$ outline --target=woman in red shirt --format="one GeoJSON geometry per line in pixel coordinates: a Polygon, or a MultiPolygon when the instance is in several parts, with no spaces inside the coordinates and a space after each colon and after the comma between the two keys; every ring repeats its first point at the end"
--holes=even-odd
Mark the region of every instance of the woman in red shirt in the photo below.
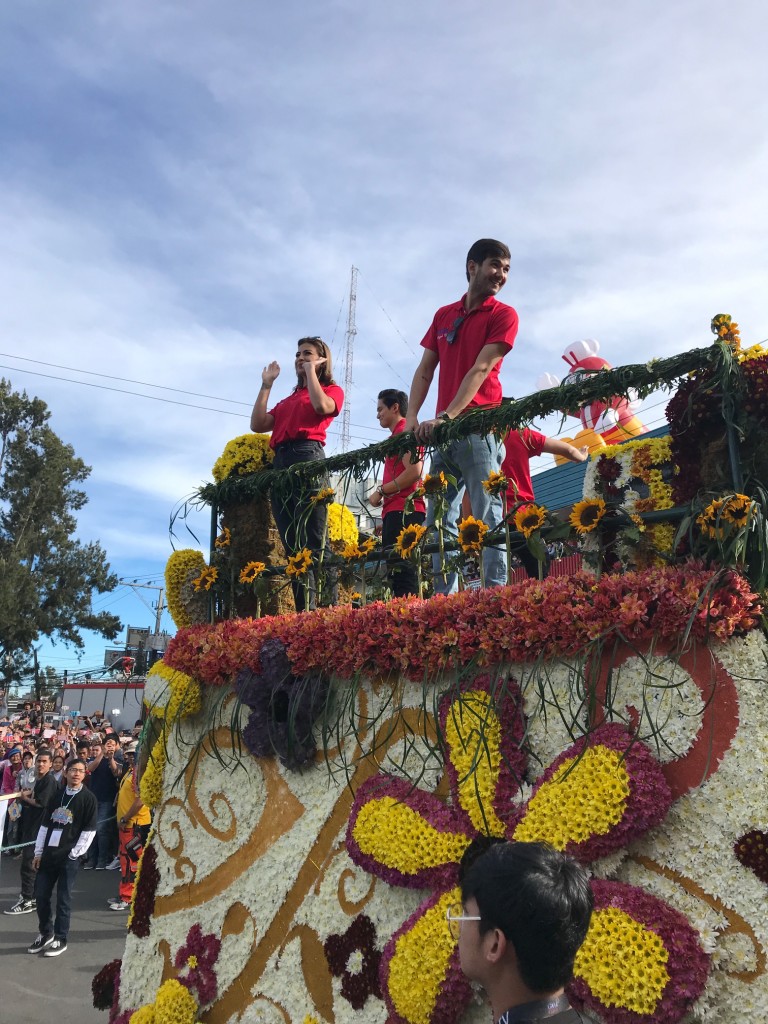
{"type": "MultiPolygon", "coordinates": [[[[251,415],[251,429],[258,432],[272,431],[270,445],[275,452],[273,467],[281,470],[298,463],[323,459],[327,428],[341,410],[344,397],[342,389],[333,381],[331,352],[319,336],[299,339],[295,360],[297,383],[291,394],[267,410],[271,389],[280,372],[280,365],[274,360],[262,371],[262,384],[251,415]]],[[[311,502],[312,495],[328,484],[328,476],[322,475],[309,481],[297,479],[273,491],[271,499],[273,513],[286,553],[290,556],[308,547],[316,557],[326,544],[327,504],[311,502]]],[[[297,612],[312,609],[317,605],[314,573],[310,569],[308,595],[302,580],[291,580],[297,612]]]]}

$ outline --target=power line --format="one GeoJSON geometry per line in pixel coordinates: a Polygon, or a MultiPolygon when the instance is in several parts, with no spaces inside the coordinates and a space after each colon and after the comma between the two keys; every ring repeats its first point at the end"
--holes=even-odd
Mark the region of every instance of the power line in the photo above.
{"type": "Polygon", "coordinates": [[[71,367],[7,353],[0,352],[0,358],[10,358],[52,368],[118,381],[122,383],[131,383],[141,386],[155,388],[170,391],[190,397],[197,397],[246,406],[250,408],[251,403],[201,393],[197,393],[169,386],[155,384],[114,375],[105,374],[79,368],[71,367]]]}
{"type": "MultiPolygon", "coordinates": [[[[97,389],[148,399],[166,404],[170,404],[204,411],[208,411],[243,418],[245,413],[233,412],[227,410],[208,407],[130,391],[84,381],[78,381],[17,367],[8,366],[0,363],[0,368],[12,371],[25,373],[63,382],[73,383],[97,389]]],[[[231,401],[226,398],[220,401],[231,401]]]]}

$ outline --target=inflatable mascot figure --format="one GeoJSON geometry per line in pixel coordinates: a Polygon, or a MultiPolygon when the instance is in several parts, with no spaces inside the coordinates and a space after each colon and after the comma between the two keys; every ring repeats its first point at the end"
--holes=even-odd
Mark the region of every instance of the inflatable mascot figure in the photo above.
{"type": "MultiPolygon", "coordinates": [[[[572,438],[563,438],[578,447],[587,444],[592,454],[607,445],[616,444],[647,432],[647,428],[634,414],[634,403],[622,396],[604,401],[595,401],[576,410],[563,410],[566,414],[580,419],[583,428],[572,438]]],[[[611,364],[599,355],[600,345],[595,339],[584,339],[573,344],[564,353],[562,357],[570,367],[565,382],[580,375],[593,374],[611,368],[611,364]]],[[[542,390],[559,386],[562,380],[546,372],[537,379],[537,389],[542,390]]],[[[557,463],[568,461],[556,456],[557,463]]]]}

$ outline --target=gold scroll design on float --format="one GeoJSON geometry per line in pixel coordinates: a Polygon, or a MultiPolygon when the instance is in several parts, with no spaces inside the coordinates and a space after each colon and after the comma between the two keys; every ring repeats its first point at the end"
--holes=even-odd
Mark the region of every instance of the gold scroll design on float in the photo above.
{"type": "MultiPolygon", "coordinates": [[[[233,736],[230,727],[220,727],[202,746],[200,754],[187,767],[184,774],[185,800],[172,798],[164,802],[159,815],[156,831],[158,841],[175,864],[174,873],[182,884],[170,895],[156,896],[153,917],[161,917],[205,902],[220,895],[269,850],[272,845],[292,828],[305,812],[305,808],[282,777],[275,757],[252,759],[261,771],[265,786],[265,800],[260,814],[249,834],[215,870],[198,881],[196,864],[184,854],[184,838],[179,818],[183,815],[194,828],[201,827],[216,842],[230,842],[237,834],[237,819],[228,797],[222,792],[212,794],[208,799],[208,807],[216,815],[219,802],[229,811],[229,820],[226,827],[216,827],[207,817],[196,793],[199,768],[211,754],[209,743],[222,752],[233,749],[233,736]],[[166,827],[177,837],[172,845],[162,839],[160,826],[164,817],[175,811],[180,815],[166,827]],[[247,857],[238,855],[247,850],[247,857]]],[[[368,721],[368,701],[364,690],[358,692],[358,710],[360,721],[368,721]]],[[[363,756],[360,744],[366,740],[367,728],[359,734],[355,758],[363,756]]],[[[326,752],[330,760],[338,754],[338,748],[334,747],[326,752]]],[[[250,781],[247,777],[242,784],[249,785],[250,781]]]]}
{"type": "MultiPolygon", "coordinates": [[[[348,822],[354,795],[362,783],[380,770],[378,748],[376,757],[367,756],[360,749],[355,769],[320,831],[283,902],[261,938],[254,946],[240,973],[201,1018],[204,1024],[222,1024],[241,1012],[254,1000],[253,991],[273,955],[283,950],[290,941],[298,939],[301,944],[303,973],[308,992],[317,1010],[328,1024],[335,1024],[331,983],[321,940],[314,930],[305,925],[291,926],[297,911],[313,888],[317,890],[331,862],[344,848],[337,838],[348,822]]],[[[399,708],[392,720],[383,727],[388,731],[385,752],[406,736],[428,728],[433,732],[431,716],[426,716],[422,708],[407,709],[399,708]]],[[[345,900],[349,907],[366,905],[373,893],[374,881],[365,897],[355,904],[345,900]]]]}
{"type": "Polygon", "coordinates": [[[751,983],[762,977],[766,969],[766,954],[749,923],[725,905],[722,901],[706,892],[698,883],[677,871],[661,865],[649,857],[637,854],[630,858],[649,871],[659,875],[674,883],[691,895],[704,903],[726,918],[728,925],[721,934],[738,934],[746,936],[751,943],[755,952],[756,968],[751,971],[740,971],[724,970],[725,973],[742,982],[751,983]]]}
{"type": "MultiPolygon", "coordinates": [[[[265,787],[265,800],[260,813],[249,833],[232,853],[211,873],[198,880],[196,863],[184,854],[184,836],[180,820],[183,815],[194,828],[201,828],[217,843],[229,842],[237,836],[237,818],[229,798],[222,792],[212,794],[208,799],[208,807],[215,816],[220,805],[229,811],[227,825],[218,828],[208,817],[197,796],[198,769],[210,754],[205,748],[202,756],[195,758],[184,773],[186,801],[175,797],[163,802],[156,833],[163,848],[175,863],[175,875],[183,884],[168,896],[156,896],[153,917],[159,917],[206,902],[224,892],[256,860],[263,856],[276,841],[290,830],[305,812],[305,808],[281,776],[276,758],[262,758],[255,762],[261,771],[265,787]],[[169,843],[162,838],[163,818],[169,817],[176,811],[178,816],[165,827],[176,836],[176,843],[169,843]]],[[[222,726],[214,732],[216,747],[222,751],[232,747],[232,731],[222,726]]],[[[251,780],[245,776],[234,784],[251,785],[251,780]]]]}

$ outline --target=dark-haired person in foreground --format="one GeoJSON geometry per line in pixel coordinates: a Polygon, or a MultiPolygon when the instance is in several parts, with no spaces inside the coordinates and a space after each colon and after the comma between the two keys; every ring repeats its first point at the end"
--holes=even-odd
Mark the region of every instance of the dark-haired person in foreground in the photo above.
{"type": "Polygon", "coordinates": [[[80,858],[88,849],[96,833],[98,814],[98,804],[96,798],[83,784],[86,773],[85,762],[76,758],[68,766],[66,772],[66,784],[47,805],[35,844],[33,866],[37,871],[35,894],[39,928],[39,935],[28,948],[29,954],[40,953],[47,957],[57,956],[66,951],[70,920],[71,893],[80,858]],[[51,903],[53,888],[57,889],[56,911],[54,920],[51,903]]]}
{"type": "Polygon", "coordinates": [[[490,1001],[495,1024],[546,1021],[550,1024],[586,1024],[588,1018],[570,1006],[563,987],[572,979],[575,956],[587,933],[594,900],[585,870],[572,859],[544,843],[498,842],[469,864],[461,880],[462,906],[448,912],[449,924],[458,944],[462,970],[468,979],[481,983],[490,1001]]]}
{"type": "MultiPolygon", "coordinates": [[[[466,257],[467,291],[461,299],[438,310],[421,344],[424,351],[411,385],[405,430],[414,430],[419,441],[430,442],[434,429],[444,421],[450,421],[475,408],[499,406],[503,397],[499,373],[503,358],[512,348],[518,331],[518,315],[513,308],[497,301],[496,296],[506,282],[510,267],[510,251],[505,244],[494,239],[480,239],[471,246],[466,257]],[[436,417],[418,421],[418,416],[438,370],[437,408],[436,417]]],[[[474,433],[434,450],[429,474],[451,476],[446,493],[448,508],[442,523],[449,532],[455,534],[465,488],[469,494],[474,514],[492,529],[500,525],[504,516],[501,497],[487,494],[482,485],[491,472],[499,472],[504,455],[504,446],[499,435],[474,433]]],[[[506,554],[503,545],[485,547],[483,554],[486,586],[498,586],[507,583],[506,554]]],[[[449,593],[457,589],[457,572],[439,573],[441,559],[436,554],[433,558],[435,593],[449,593]]],[[[430,500],[427,517],[427,525],[434,524],[436,504],[430,500]]]]}

